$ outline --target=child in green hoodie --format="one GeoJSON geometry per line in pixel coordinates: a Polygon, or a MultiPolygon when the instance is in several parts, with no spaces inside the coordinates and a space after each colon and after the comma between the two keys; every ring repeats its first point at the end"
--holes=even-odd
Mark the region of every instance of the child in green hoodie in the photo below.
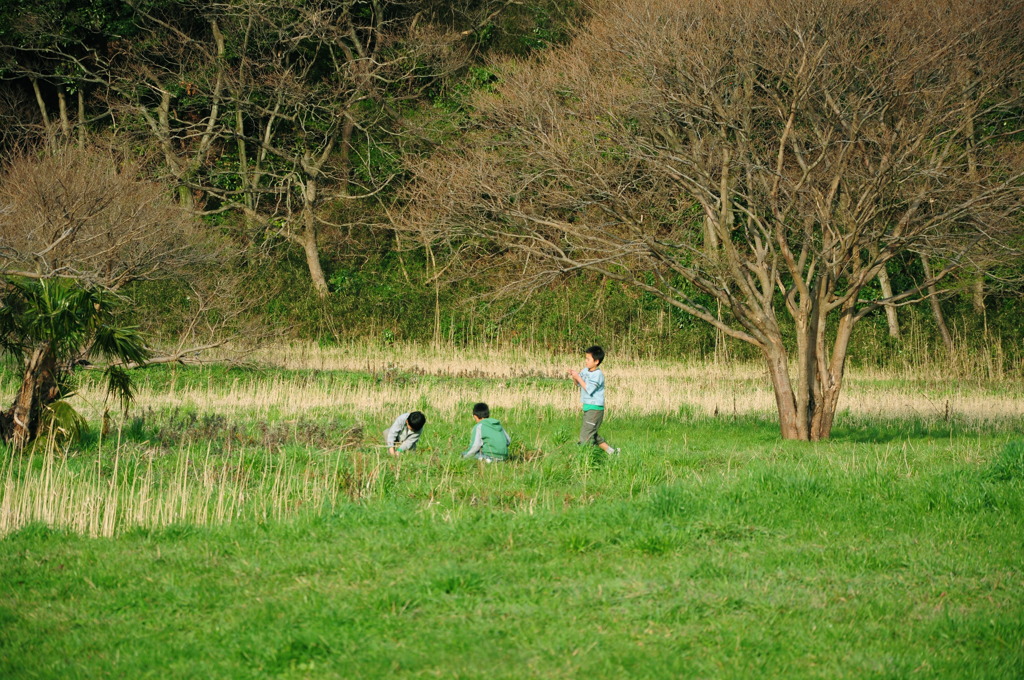
{"type": "Polygon", "coordinates": [[[461,454],[463,458],[475,458],[486,462],[505,461],[508,457],[508,448],[511,442],[510,437],[497,419],[491,418],[488,404],[480,402],[474,405],[473,416],[476,422],[471,432],[471,439],[469,448],[461,454]]]}

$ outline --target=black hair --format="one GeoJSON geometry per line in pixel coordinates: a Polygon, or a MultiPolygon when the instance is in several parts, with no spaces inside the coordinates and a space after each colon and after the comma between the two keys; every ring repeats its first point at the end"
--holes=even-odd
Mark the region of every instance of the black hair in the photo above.
{"type": "Polygon", "coordinates": [[[426,422],[426,417],[421,411],[412,411],[407,418],[407,423],[411,429],[417,432],[421,431],[426,422]]]}
{"type": "Polygon", "coordinates": [[[487,404],[482,402],[474,404],[473,411],[473,415],[481,419],[490,418],[490,413],[489,408],[487,404]]]}
{"type": "Polygon", "coordinates": [[[605,356],[604,350],[600,346],[594,345],[584,350],[584,354],[589,354],[597,361],[599,365],[602,363],[605,356]]]}

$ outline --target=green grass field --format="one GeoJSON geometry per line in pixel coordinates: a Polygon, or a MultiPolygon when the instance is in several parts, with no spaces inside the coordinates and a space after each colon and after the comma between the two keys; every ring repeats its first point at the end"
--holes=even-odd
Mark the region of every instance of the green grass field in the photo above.
{"type": "MultiPolygon", "coordinates": [[[[895,378],[854,377],[849,402],[829,443],[782,442],[769,412],[636,401],[615,404],[616,366],[608,362],[610,412],[601,432],[625,453],[615,457],[574,445],[579,423],[571,385],[543,367],[499,378],[448,366],[236,370],[153,368],[142,374],[138,405],[101,435],[97,427],[76,447],[44,446],[0,465],[0,517],[6,534],[0,541],[0,677],[435,678],[1018,678],[1024,676],[1024,442],[1021,396],[1006,385],[977,385],[954,406],[993,397],[1011,414],[996,418],[949,406],[949,384],[935,384],[934,412],[884,417],[864,410],[878,390],[909,403],[926,389],[895,378]],[[456,459],[469,434],[469,405],[483,397],[515,438],[513,463],[492,466],[456,459]],[[378,436],[403,406],[426,409],[429,421],[420,449],[396,459],[385,454],[378,436]]],[[[82,409],[97,426],[103,399],[87,379],[81,387],[82,409]]],[[[742,393],[764,388],[757,375],[735,377],[742,393]]]]}

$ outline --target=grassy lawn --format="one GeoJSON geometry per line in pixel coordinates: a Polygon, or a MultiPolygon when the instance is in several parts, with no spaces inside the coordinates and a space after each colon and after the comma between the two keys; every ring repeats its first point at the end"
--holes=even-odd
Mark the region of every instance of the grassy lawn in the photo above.
{"type": "MultiPolygon", "coordinates": [[[[932,413],[886,417],[858,410],[856,393],[829,443],[782,442],[773,419],[759,410],[656,402],[626,401],[610,411],[601,432],[625,453],[614,458],[573,444],[579,422],[571,386],[544,368],[498,378],[481,369],[354,365],[311,369],[153,369],[144,374],[137,407],[102,436],[96,430],[79,445],[10,458],[1,468],[6,536],[0,540],[0,677],[567,678],[627,677],[1020,678],[1024,671],[1024,417],[989,419],[938,404],[932,413]],[[493,466],[458,460],[471,426],[467,407],[482,397],[515,438],[513,463],[493,466]],[[420,449],[394,460],[378,446],[379,432],[404,405],[426,409],[429,421],[420,449]]],[[[1012,400],[1021,398],[994,384],[974,387],[970,399],[1012,400]]],[[[922,388],[891,379],[883,389],[921,401],[922,388]]],[[[763,386],[759,377],[736,377],[740,402],[763,386]]],[[[91,421],[102,400],[85,381],[80,390],[91,421]]],[[[609,361],[609,400],[615,399],[616,375],[609,361]]],[[[865,375],[861,382],[880,391],[882,379],[865,375]]]]}

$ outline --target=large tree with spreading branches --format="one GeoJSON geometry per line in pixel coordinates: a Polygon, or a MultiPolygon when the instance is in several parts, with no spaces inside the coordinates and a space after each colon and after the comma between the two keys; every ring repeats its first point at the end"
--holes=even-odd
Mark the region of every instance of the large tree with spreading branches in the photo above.
{"type": "Polygon", "coordinates": [[[546,285],[572,271],[589,270],[647,292],[760,350],[770,374],[784,438],[816,440],[829,437],[839,402],[850,341],[856,324],[884,306],[914,303],[938,292],[951,273],[983,256],[987,260],[1009,252],[1021,229],[1024,50],[1020,4],[1012,1],[826,0],[630,0],[596,3],[593,19],[572,44],[540,59],[506,64],[495,94],[480,95],[475,121],[461,141],[413,168],[417,179],[405,196],[408,208],[398,226],[429,242],[444,243],[461,258],[519,255],[511,287],[546,285]],[[886,295],[867,295],[869,285],[894,258],[923,257],[930,265],[919,279],[886,295]]]}

